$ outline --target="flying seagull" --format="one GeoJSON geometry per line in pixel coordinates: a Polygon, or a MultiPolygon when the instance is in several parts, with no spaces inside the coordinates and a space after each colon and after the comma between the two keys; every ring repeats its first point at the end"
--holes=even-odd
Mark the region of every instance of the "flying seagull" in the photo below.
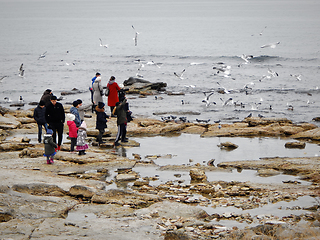
{"type": "Polygon", "coordinates": [[[0,76],[0,81],[1,83],[3,79],[9,76],[3,76],[1,78],[0,76]]]}
{"type": "Polygon", "coordinates": [[[44,52],[44,53],[39,56],[38,60],[41,58],[45,58],[46,56],[47,51],[44,52]]]}
{"type": "Polygon", "coordinates": [[[299,74],[290,74],[290,76],[294,77],[299,81],[301,81],[301,75],[299,74]]]}
{"type": "Polygon", "coordinates": [[[24,72],[25,70],[23,68],[23,62],[20,66],[19,71],[19,75],[20,77],[24,77],[24,72]]]}
{"type": "Polygon", "coordinates": [[[175,72],[174,71],[174,75],[182,80],[184,78],[182,77],[185,71],[185,70],[184,68],[180,74],[178,74],[175,72]]]}
{"type": "Polygon", "coordinates": [[[139,32],[136,31],[133,25],[132,26],[133,30],[134,28],[135,33],[135,37],[133,39],[135,43],[135,46],[137,46],[137,40],[139,32]]]}
{"type": "MultiPolygon", "coordinates": [[[[210,96],[214,94],[214,91],[210,92],[209,92],[207,96],[207,92],[203,92],[205,96],[205,98],[201,101],[205,103],[206,103],[206,107],[208,107],[210,104],[209,100],[210,96]]],[[[215,104],[217,103],[213,102],[211,102],[215,104]]]]}
{"type": "Polygon", "coordinates": [[[108,48],[108,45],[107,44],[103,45],[102,42],[101,38],[99,38],[100,42],[100,46],[103,47],[108,48]]]}
{"type": "Polygon", "coordinates": [[[279,44],[281,43],[279,42],[275,42],[277,43],[272,43],[261,46],[261,48],[266,48],[271,47],[269,48],[274,48],[279,44]]]}

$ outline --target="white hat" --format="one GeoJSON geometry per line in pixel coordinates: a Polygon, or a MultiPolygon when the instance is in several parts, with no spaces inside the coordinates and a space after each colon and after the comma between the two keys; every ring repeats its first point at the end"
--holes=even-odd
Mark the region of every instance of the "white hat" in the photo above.
{"type": "Polygon", "coordinates": [[[87,129],[87,125],[86,125],[85,121],[83,121],[80,126],[82,128],[87,129]]]}
{"type": "Polygon", "coordinates": [[[66,115],[66,121],[74,121],[75,119],[75,115],[70,113],[69,113],[67,114],[66,115]]]}

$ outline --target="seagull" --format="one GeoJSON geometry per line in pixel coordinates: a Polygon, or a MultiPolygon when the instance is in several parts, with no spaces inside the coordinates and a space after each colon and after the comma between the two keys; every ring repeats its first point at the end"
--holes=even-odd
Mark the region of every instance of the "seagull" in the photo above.
{"type": "Polygon", "coordinates": [[[19,103],[25,102],[24,101],[22,96],[19,96],[19,103]]]}
{"type": "Polygon", "coordinates": [[[221,86],[222,89],[223,87],[223,92],[221,91],[219,91],[219,93],[230,94],[230,91],[229,91],[218,82],[216,83],[220,86],[221,86]]]}
{"type": "Polygon", "coordinates": [[[135,46],[137,46],[137,40],[139,32],[136,31],[133,25],[132,26],[132,27],[135,31],[135,37],[133,39],[135,42],[135,46]]]}
{"type": "Polygon", "coordinates": [[[269,68],[268,69],[268,73],[273,77],[279,76],[278,73],[274,71],[269,68]]]}
{"type": "Polygon", "coordinates": [[[249,63],[249,59],[252,59],[253,57],[253,55],[248,55],[242,54],[241,57],[244,61],[244,63],[241,63],[237,66],[240,67],[244,64],[248,64],[249,63]]]}
{"type": "Polygon", "coordinates": [[[3,79],[9,76],[3,76],[1,78],[0,76],[0,81],[1,83],[3,79]]]}
{"type": "Polygon", "coordinates": [[[252,117],[252,113],[251,113],[245,118],[249,118],[252,117]]]}
{"type": "Polygon", "coordinates": [[[299,81],[301,81],[301,74],[290,74],[290,76],[294,77],[299,81]]]}
{"type": "Polygon", "coordinates": [[[4,97],[4,99],[5,103],[9,103],[13,101],[8,97],[4,97]]]}
{"type": "Polygon", "coordinates": [[[224,73],[224,77],[230,77],[231,74],[230,73],[231,66],[222,65],[219,67],[214,66],[214,67],[212,68],[217,70],[216,74],[220,74],[218,73],[222,72],[224,73]]]}
{"type": "MultiPolygon", "coordinates": [[[[205,96],[205,98],[201,101],[205,103],[206,103],[206,107],[208,107],[210,104],[209,100],[210,96],[214,94],[214,91],[210,92],[209,92],[208,96],[207,93],[208,92],[203,92],[205,96]]],[[[217,103],[213,102],[211,103],[215,104],[217,103]]]]}
{"type": "Polygon", "coordinates": [[[180,74],[178,74],[175,72],[174,71],[174,75],[182,80],[185,78],[182,77],[185,71],[185,70],[184,68],[180,74]]]}
{"type": "Polygon", "coordinates": [[[266,48],[271,47],[269,48],[274,48],[279,44],[281,43],[279,42],[275,42],[277,43],[272,43],[261,46],[261,48],[266,48]]]}
{"type": "Polygon", "coordinates": [[[103,45],[102,42],[101,38],[99,38],[100,42],[100,46],[103,47],[108,48],[108,45],[107,44],[103,45]]]}
{"type": "Polygon", "coordinates": [[[231,98],[230,98],[225,101],[221,98],[219,99],[222,101],[224,106],[226,106],[229,102],[233,103],[233,99],[231,98]]]}
{"type": "Polygon", "coordinates": [[[24,70],[25,72],[24,68],[23,70],[19,72],[19,76],[22,77],[24,77],[24,70]]]}
{"type": "MultiPolygon", "coordinates": [[[[151,61],[151,64],[155,65],[159,68],[162,68],[160,66],[153,61],[151,61]]],[[[146,63],[149,64],[149,63],[150,62],[146,63]]]]}
{"type": "Polygon", "coordinates": [[[265,28],[258,34],[261,36],[262,36],[264,29],[268,28],[267,27],[266,25],[265,28]]]}
{"type": "Polygon", "coordinates": [[[248,86],[253,86],[256,84],[254,82],[250,82],[246,84],[245,84],[243,88],[243,89],[248,90],[246,89],[251,89],[253,88],[248,86]]]}
{"type": "Polygon", "coordinates": [[[44,52],[44,53],[39,56],[38,60],[41,58],[45,58],[46,56],[47,51],[44,52]]]}

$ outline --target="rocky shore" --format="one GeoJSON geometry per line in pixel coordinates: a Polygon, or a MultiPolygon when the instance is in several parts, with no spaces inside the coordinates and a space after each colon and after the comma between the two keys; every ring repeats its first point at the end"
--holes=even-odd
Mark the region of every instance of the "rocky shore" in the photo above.
{"type": "MultiPolygon", "coordinates": [[[[290,158],[264,158],[248,161],[221,162],[215,167],[210,161],[202,164],[157,166],[153,159],[161,156],[144,156],[134,155],[132,159],[115,154],[113,143],[117,130],[115,117],[110,120],[104,138],[106,143],[100,146],[96,145],[95,114],[89,114],[87,119],[89,148],[85,156],[69,153],[70,141],[65,141],[61,150],[56,154],[54,165],[47,165],[43,156],[43,145],[31,142],[27,135],[38,133],[32,110],[12,110],[0,108],[0,239],[167,239],[317,239],[320,234],[319,202],[307,207],[296,206],[289,215],[281,217],[267,213],[255,214],[236,212],[214,212],[215,208],[230,206],[240,210],[257,209],[266,205],[284,201],[291,202],[303,196],[311,196],[319,200],[320,157],[290,158]],[[281,184],[259,184],[252,182],[220,181],[207,181],[206,172],[227,172],[233,169],[255,169],[261,177],[282,173],[296,175],[312,184],[303,185],[298,182],[288,182],[281,184]],[[175,171],[176,178],[160,184],[153,184],[159,177],[155,175],[141,178],[135,167],[150,167],[158,167],[160,171],[175,171]],[[190,183],[178,179],[182,172],[189,172],[190,183]],[[112,180],[105,180],[113,172],[117,173],[112,180]],[[301,214],[294,214],[297,209],[306,211],[301,214]],[[212,208],[210,213],[203,209],[212,208]]],[[[197,134],[204,138],[225,136],[230,137],[254,137],[261,136],[288,138],[287,148],[301,148],[311,141],[317,144],[320,139],[320,129],[312,123],[294,123],[288,119],[260,118],[247,118],[242,121],[226,124],[191,123],[180,121],[161,121],[153,119],[136,119],[128,124],[128,132],[129,142],[121,144],[123,148],[139,147],[139,143],[129,139],[133,137],[151,137],[161,135],[178,135],[182,133],[197,134]]],[[[230,142],[221,144],[221,148],[232,150],[238,147],[230,142]]],[[[69,131],[65,125],[65,134],[69,131]]]]}

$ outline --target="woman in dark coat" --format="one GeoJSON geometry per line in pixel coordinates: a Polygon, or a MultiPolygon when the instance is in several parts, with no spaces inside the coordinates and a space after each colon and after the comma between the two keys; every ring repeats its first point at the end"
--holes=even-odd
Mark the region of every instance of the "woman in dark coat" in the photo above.
{"type": "Polygon", "coordinates": [[[52,90],[50,89],[46,89],[43,94],[40,100],[40,101],[44,101],[46,108],[51,102],[50,100],[52,95],[52,90]]]}

